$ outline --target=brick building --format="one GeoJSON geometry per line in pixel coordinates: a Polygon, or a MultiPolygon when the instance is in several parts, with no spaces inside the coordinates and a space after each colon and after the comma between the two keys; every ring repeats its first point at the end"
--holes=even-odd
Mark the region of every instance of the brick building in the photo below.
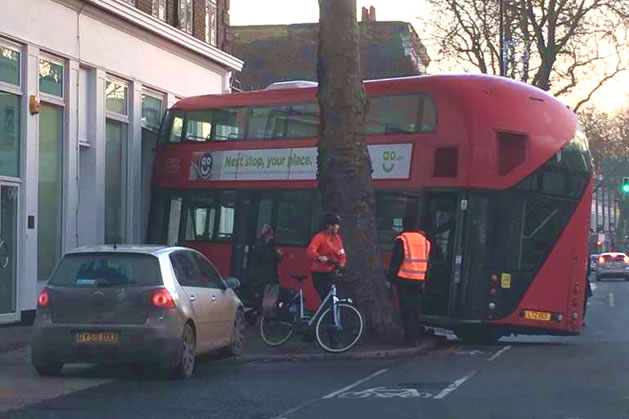
{"type": "MultiPolygon", "coordinates": [[[[274,82],[292,80],[306,80],[317,81],[316,66],[318,24],[238,26],[229,27],[229,35],[231,39],[231,53],[244,61],[243,71],[236,76],[239,88],[243,90],[263,89],[274,82]]],[[[369,10],[363,8],[362,20],[359,24],[360,32],[360,50],[363,79],[374,79],[426,74],[430,59],[424,46],[411,24],[404,22],[377,22],[374,7],[369,10]]]]}
{"type": "Polygon", "coordinates": [[[229,0],[3,0],[0,14],[0,324],[18,321],[32,315],[37,296],[58,260],[68,250],[78,246],[108,243],[138,243],[144,241],[150,197],[150,181],[157,130],[163,112],[179,98],[194,95],[230,92],[233,73],[241,70],[243,62],[226,52],[226,29],[229,24],[229,0]]]}

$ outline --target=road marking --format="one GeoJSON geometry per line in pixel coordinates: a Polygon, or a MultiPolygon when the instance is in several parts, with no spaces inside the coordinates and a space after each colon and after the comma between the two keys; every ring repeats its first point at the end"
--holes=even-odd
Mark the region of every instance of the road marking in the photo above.
{"type": "Polygon", "coordinates": [[[444,389],[438,394],[433,398],[435,399],[443,399],[449,394],[454,391],[460,386],[475,375],[478,372],[474,371],[473,371],[461,379],[455,381],[446,388],[444,389]]]}
{"type": "MultiPolygon", "coordinates": [[[[389,369],[382,369],[348,386],[327,395],[321,399],[327,399],[332,398],[353,388],[377,376],[382,374],[389,369]]],[[[278,415],[273,417],[272,419],[287,419],[289,415],[290,415],[320,400],[322,400],[317,398],[308,401],[294,408],[284,412],[278,415]]]]}
{"type": "Polygon", "coordinates": [[[611,307],[615,307],[614,295],[613,293],[609,293],[609,306],[611,307]]]}
{"type": "Polygon", "coordinates": [[[427,399],[432,397],[432,393],[420,392],[416,389],[410,388],[395,388],[377,387],[355,392],[345,392],[338,395],[339,398],[352,399],[379,398],[401,398],[405,399],[410,398],[422,398],[427,399]]]}
{"type": "Polygon", "coordinates": [[[353,388],[377,376],[382,374],[387,371],[389,370],[387,369],[382,369],[372,374],[367,377],[356,382],[339,390],[329,394],[323,397],[323,399],[328,399],[332,398],[353,388]]]}
{"type": "Polygon", "coordinates": [[[503,354],[505,352],[511,348],[511,346],[505,346],[505,347],[498,351],[489,358],[488,357],[488,361],[493,361],[503,354]]]}

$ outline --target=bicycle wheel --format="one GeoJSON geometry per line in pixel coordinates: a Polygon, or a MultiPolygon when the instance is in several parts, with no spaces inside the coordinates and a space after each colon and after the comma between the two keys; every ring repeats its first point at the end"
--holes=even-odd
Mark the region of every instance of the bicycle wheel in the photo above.
{"type": "Polygon", "coordinates": [[[293,333],[293,322],[283,321],[276,318],[266,318],[261,315],[259,326],[260,330],[260,334],[265,343],[271,346],[278,346],[284,343],[290,338],[293,333]]]}
{"type": "Polygon", "coordinates": [[[358,310],[350,304],[346,303],[338,303],[336,307],[339,326],[334,325],[333,313],[331,308],[327,308],[318,320],[315,329],[317,341],[322,348],[329,352],[338,353],[346,351],[353,347],[358,341],[362,334],[364,325],[362,316],[358,310]]]}

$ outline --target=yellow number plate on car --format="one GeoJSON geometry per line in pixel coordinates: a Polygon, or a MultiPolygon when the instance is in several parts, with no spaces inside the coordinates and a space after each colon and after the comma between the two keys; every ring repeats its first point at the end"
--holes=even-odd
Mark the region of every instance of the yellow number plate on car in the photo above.
{"type": "Polygon", "coordinates": [[[81,332],[75,334],[75,339],[77,343],[84,343],[91,344],[89,343],[104,344],[113,344],[117,343],[118,339],[118,332],[100,332],[96,333],[88,332],[81,332]]]}
{"type": "Polygon", "coordinates": [[[551,313],[545,312],[533,311],[529,310],[525,310],[524,313],[524,318],[531,320],[546,321],[550,321],[551,319],[551,313]]]}

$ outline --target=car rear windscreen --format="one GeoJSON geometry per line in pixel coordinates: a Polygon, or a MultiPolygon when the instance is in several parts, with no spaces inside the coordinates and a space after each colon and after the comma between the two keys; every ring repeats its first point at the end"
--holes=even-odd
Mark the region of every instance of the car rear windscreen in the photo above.
{"type": "Polygon", "coordinates": [[[82,253],[65,255],[55,271],[49,283],[50,285],[70,287],[111,286],[144,286],[163,285],[157,257],[151,255],[124,253],[82,253]]]}

